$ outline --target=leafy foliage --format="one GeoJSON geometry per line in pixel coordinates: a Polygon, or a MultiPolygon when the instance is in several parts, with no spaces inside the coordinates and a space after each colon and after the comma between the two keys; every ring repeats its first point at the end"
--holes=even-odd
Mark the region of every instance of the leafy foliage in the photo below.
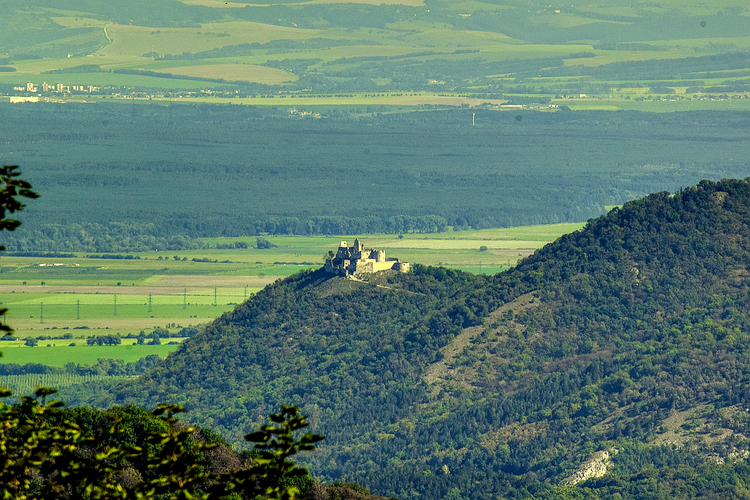
{"type": "MultiPolygon", "coordinates": [[[[706,181],[675,194],[659,193],[628,203],[537,252],[510,271],[489,277],[415,265],[411,274],[378,274],[365,283],[331,277],[320,271],[301,273],[271,285],[209,326],[136,384],[136,398],[132,386],[98,398],[100,406],[120,402],[150,404],[160,398],[174,398],[191,407],[198,422],[211,426],[238,444],[237,426],[255,423],[263,409],[287,400],[299,405],[328,440],[306,463],[316,474],[331,480],[349,479],[402,498],[525,498],[562,498],[566,495],[645,497],[653,474],[671,479],[658,490],[660,495],[683,494],[690,498],[720,491],[718,479],[701,484],[699,474],[745,481],[744,467],[735,461],[749,451],[746,382],[750,380],[749,352],[750,181],[706,181]],[[557,486],[596,450],[613,450],[612,479],[590,480],[583,489],[557,486]],[[468,331],[468,341],[455,351],[455,338],[468,331]],[[685,489],[677,483],[684,470],[685,489]],[[435,379],[426,377],[442,366],[435,379]]],[[[731,494],[746,494],[743,486],[731,494]]]]}
{"type": "MultiPolygon", "coordinates": [[[[15,230],[21,223],[20,221],[6,217],[7,214],[13,214],[18,211],[23,210],[25,206],[18,198],[26,198],[33,199],[39,197],[38,193],[31,190],[31,185],[27,182],[19,178],[21,174],[18,170],[18,166],[9,166],[5,165],[0,168],[0,231],[4,230],[11,231],[15,230]]],[[[6,323],[0,323],[0,331],[4,331],[6,335],[12,335],[13,331],[6,323]]],[[[0,308],[0,318],[8,312],[7,308],[0,308]]],[[[0,246],[0,250],[4,250],[4,247],[0,246]]]]}
{"type": "Polygon", "coordinates": [[[309,425],[293,406],[269,417],[281,426],[267,426],[247,438],[265,443],[255,465],[247,466],[215,434],[183,424],[174,417],[185,409],[172,405],[161,405],[151,413],[136,407],[111,409],[107,412],[85,409],[64,410],[60,402],[44,403],[54,390],[39,388],[35,398],[22,397],[19,405],[0,407],[0,490],[4,498],[23,499],[60,498],[125,499],[158,498],[181,499],[222,499],[231,493],[289,500],[299,497],[301,492],[294,482],[294,478],[309,477],[306,471],[287,459],[299,451],[315,449],[313,444],[323,438],[309,433],[296,440],[294,432],[309,425]]]}

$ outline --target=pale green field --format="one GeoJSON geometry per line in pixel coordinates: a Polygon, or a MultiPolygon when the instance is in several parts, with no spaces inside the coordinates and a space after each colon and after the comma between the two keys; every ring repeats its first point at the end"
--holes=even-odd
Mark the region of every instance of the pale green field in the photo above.
{"type": "MultiPolygon", "coordinates": [[[[243,21],[231,21],[220,23],[208,23],[196,28],[157,28],[111,24],[106,27],[107,35],[113,42],[96,52],[96,56],[127,57],[138,57],[145,53],[151,52],[179,54],[183,52],[197,52],[225,46],[249,43],[266,43],[273,40],[303,40],[321,36],[325,32],[321,30],[308,30],[243,21]]],[[[66,18],[59,18],[58,23],[64,25],[66,18]]]]}
{"type": "Polygon", "coordinates": [[[37,347],[7,347],[5,342],[0,343],[0,347],[3,355],[0,359],[0,363],[13,363],[22,365],[30,363],[36,363],[49,366],[63,366],[69,363],[80,365],[94,365],[98,359],[118,359],[126,362],[132,362],[150,355],[158,355],[163,358],[180,346],[178,345],[162,345],[156,346],[142,345],[96,346],[78,345],[74,347],[62,346],[46,347],[47,341],[40,341],[37,347]]]}
{"type": "Polygon", "coordinates": [[[599,99],[585,100],[581,99],[561,100],[553,100],[555,104],[568,106],[573,110],[606,110],[611,111],[628,110],[654,112],[661,113],[681,111],[705,111],[710,110],[733,111],[745,111],[750,110],[750,99],[706,99],[647,101],[599,99]]]}
{"type": "MultiPolygon", "coordinates": [[[[142,89],[151,88],[162,89],[168,87],[175,90],[194,91],[207,88],[207,82],[201,81],[160,78],[147,76],[104,73],[64,74],[52,74],[44,75],[9,73],[0,73],[0,84],[24,85],[27,81],[40,82],[46,82],[51,84],[61,83],[68,86],[76,85],[109,86],[133,87],[142,89]]],[[[83,98],[92,102],[103,99],[101,96],[87,96],[74,96],[64,100],[74,100],[83,98]]],[[[211,88],[221,88],[227,85],[219,83],[210,83],[211,88]]],[[[58,100],[58,97],[51,97],[52,100],[58,100]]]]}

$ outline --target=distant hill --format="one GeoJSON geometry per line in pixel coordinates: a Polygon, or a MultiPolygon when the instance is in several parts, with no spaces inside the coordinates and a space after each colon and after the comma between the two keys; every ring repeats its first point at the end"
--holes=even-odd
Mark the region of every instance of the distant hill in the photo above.
{"type": "Polygon", "coordinates": [[[653,88],[652,94],[703,92],[746,92],[750,21],[744,1],[726,0],[718,6],[661,0],[636,4],[625,0],[589,5],[554,5],[533,0],[488,0],[473,2],[403,0],[383,4],[379,0],[328,2],[271,1],[260,4],[206,0],[115,0],[104,2],[77,0],[6,0],[0,6],[0,63],[9,62],[18,75],[0,83],[35,81],[46,71],[58,71],[56,79],[66,85],[80,85],[80,74],[64,70],[84,64],[102,63],[106,74],[87,79],[95,84],[137,88],[184,89],[187,81],[231,92],[237,87],[253,94],[270,93],[284,81],[283,89],[315,93],[397,91],[454,91],[502,98],[503,94],[533,94],[537,101],[557,95],[610,94],[613,88],[653,88]],[[297,78],[264,77],[246,66],[258,64],[293,72],[297,78]],[[218,67],[210,70],[201,67],[213,58],[218,67]]]}
{"type": "Polygon", "coordinates": [[[748,495],[750,416],[747,410],[750,386],[750,181],[707,181],[673,194],[662,192],[626,204],[540,250],[508,272],[489,277],[415,265],[411,274],[377,274],[365,283],[336,278],[319,271],[302,273],[279,281],[215,321],[152,372],[106,396],[93,398],[99,405],[167,402],[187,405],[191,419],[215,429],[234,442],[280,402],[299,405],[327,440],[308,465],[316,476],[330,480],[355,480],[382,494],[406,499],[575,498],[712,498],[744,498],[748,495]]]}

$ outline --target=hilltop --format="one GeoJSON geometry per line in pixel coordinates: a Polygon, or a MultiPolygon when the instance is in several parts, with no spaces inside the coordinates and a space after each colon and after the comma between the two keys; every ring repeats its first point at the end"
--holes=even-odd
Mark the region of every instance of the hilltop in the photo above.
{"type": "Polygon", "coordinates": [[[673,194],[661,192],[625,204],[540,250],[508,272],[488,277],[417,265],[408,274],[386,271],[361,282],[336,277],[322,270],[304,272],[276,282],[207,327],[154,370],[111,394],[94,398],[99,405],[167,401],[188,406],[190,419],[215,429],[234,442],[279,402],[299,405],[327,440],[308,465],[316,476],[330,480],[355,480],[381,494],[410,498],[581,498],[588,498],[701,497],[744,498],[750,478],[747,401],[750,378],[750,287],[750,181],[706,181],[673,194]]]}

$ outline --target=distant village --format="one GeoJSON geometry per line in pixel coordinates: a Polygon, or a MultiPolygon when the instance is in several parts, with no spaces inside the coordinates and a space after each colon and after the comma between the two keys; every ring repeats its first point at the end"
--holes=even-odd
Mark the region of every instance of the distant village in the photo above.
{"type": "MultiPolygon", "coordinates": [[[[119,86],[115,85],[97,86],[88,84],[72,85],[28,82],[23,86],[12,86],[0,85],[0,102],[20,103],[29,102],[55,102],[55,98],[93,96],[114,99],[190,99],[207,97],[233,99],[241,98],[290,99],[345,97],[354,97],[356,94],[344,93],[321,94],[295,90],[258,91],[258,89],[226,89],[221,87],[190,90],[169,90],[119,86]]],[[[619,96],[619,100],[650,101],[681,101],[702,100],[720,101],[734,99],[750,99],[750,92],[707,93],[703,90],[694,90],[681,94],[651,94],[619,96]]],[[[518,96],[503,104],[485,102],[476,108],[511,111],[524,109],[529,110],[557,110],[560,105],[544,101],[535,103],[532,95],[532,103],[518,103],[518,96]]],[[[591,95],[584,93],[557,95],[552,99],[565,99],[571,101],[596,101],[602,99],[615,99],[615,96],[606,94],[591,95]]],[[[320,118],[321,114],[292,109],[289,116],[296,118],[320,118]]],[[[392,97],[410,94],[387,92],[376,94],[363,93],[362,97],[392,97]]],[[[438,97],[484,98],[482,96],[467,94],[437,93],[438,97]]],[[[483,96],[489,99],[503,99],[503,94],[483,96]]],[[[420,91],[411,95],[421,95],[420,91]]],[[[565,105],[560,109],[568,109],[565,105]]]]}
{"type": "MultiPolygon", "coordinates": [[[[181,90],[177,91],[169,91],[147,90],[118,86],[96,86],[88,84],[76,85],[67,85],[60,83],[50,83],[44,82],[40,84],[28,82],[23,86],[15,86],[11,89],[9,85],[0,97],[0,102],[9,102],[14,103],[52,101],[57,97],[96,95],[117,99],[182,98],[217,97],[231,98],[257,96],[252,94],[246,95],[235,90],[229,91],[206,89],[190,91],[181,90]]],[[[262,95],[258,97],[273,97],[273,95],[262,95]]]]}
{"type": "Polygon", "coordinates": [[[32,82],[28,82],[25,86],[17,86],[13,87],[13,91],[20,94],[5,96],[0,99],[11,103],[34,102],[45,100],[45,96],[52,96],[57,95],[61,96],[75,94],[92,94],[97,93],[101,90],[100,87],[89,85],[65,85],[61,83],[51,84],[43,82],[40,86],[32,82]],[[36,95],[28,95],[30,94],[38,94],[36,95]]]}
{"type": "Polygon", "coordinates": [[[26,86],[16,87],[12,88],[16,91],[36,93],[36,92],[49,93],[70,93],[72,91],[86,92],[91,93],[99,91],[99,87],[88,85],[80,85],[66,86],[61,83],[51,85],[45,82],[39,86],[29,81],[26,86]]]}

